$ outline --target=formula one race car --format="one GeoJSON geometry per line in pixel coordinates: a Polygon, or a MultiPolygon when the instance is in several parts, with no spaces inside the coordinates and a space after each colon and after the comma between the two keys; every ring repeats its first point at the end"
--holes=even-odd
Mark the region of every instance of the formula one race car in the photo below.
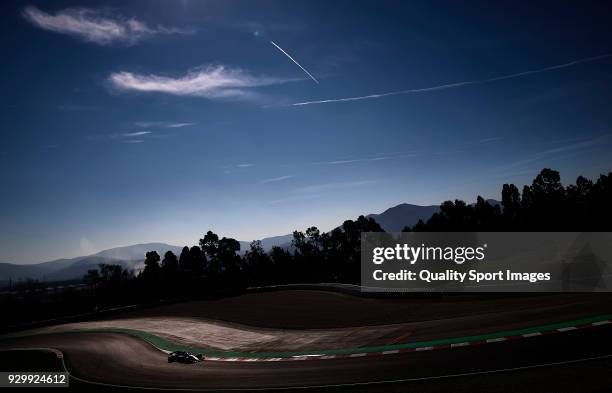
{"type": "Polygon", "coordinates": [[[204,360],[203,354],[192,354],[187,352],[181,351],[171,352],[168,356],[168,363],[179,362],[177,363],[189,364],[196,363],[204,360]]]}

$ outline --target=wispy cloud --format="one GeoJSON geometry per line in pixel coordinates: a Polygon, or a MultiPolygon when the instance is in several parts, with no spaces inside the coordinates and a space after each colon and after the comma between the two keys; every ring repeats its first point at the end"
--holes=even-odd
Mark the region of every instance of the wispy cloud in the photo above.
{"type": "Polygon", "coordinates": [[[125,137],[133,137],[142,136],[146,135],[151,134],[151,131],[140,131],[136,132],[133,132],[120,134],[120,136],[125,137]]]}
{"type": "Polygon", "coordinates": [[[151,131],[135,131],[133,132],[119,132],[103,134],[91,135],[85,137],[85,139],[92,141],[111,141],[123,143],[143,143],[145,139],[153,136],[151,131]]]}
{"type": "Polygon", "coordinates": [[[181,96],[193,96],[211,99],[252,99],[258,97],[253,88],[285,83],[294,80],[260,76],[254,76],[241,69],[233,69],[222,66],[210,66],[189,71],[184,77],[172,77],[149,74],[150,75],[136,74],[125,71],[112,73],[109,77],[109,81],[116,89],[125,91],[152,92],[163,93],[181,96]]]}
{"type": "Polygon", "coordinates": [[[360,96],[319,100],[307,101],[290,104],[289,106],[301,106],[330,103],[349,102],[382,98],[391,96],[423,93],[475,85],[490,83],[498,81],[522,77],[526,76],[560,69],[570,67],[581,64],[606,59],[612,57],[612,53],[580,59],[565,63],[542,68],[504,75],[491,78],[458,82],[428,87],[416,89],[410,89],[387,92],[360,96]]]}
{"type": "Polygon", "coordinates": [[[611,141],[612,134],[606,134],[595,137],[586,139],[554,148],[540,151],[532,154],[531,155],[502,167],[504,169],[510,169],[524,166],[539,161],[552,158],[579,151],[593,148],[605,144],[609,144],[611,141]]]}
{"type": "Polygon", "coordinates": [[[503,139],[503,137],[495,136],[497,137],[490,137],[480,139],[464,143],[467,145],[477,145],[488,144],[499,141],[503,139]]]}
{"type": "Polygon", "coordinates": [[[241,164],[229,164],[222,167],[223,169],[223,173],[226,174],[238,173],[242,172],[243,169],[250,168],[255,166],[255,164],[249,163],[243,163],[241,164]]]}
{"type": "Polygon", "coordinates": [[[106,45],[117,42],[133,44],[143,39],[162,34],[192,34],[194,29],[185,29],[160,25],[152,27],[134,18],[128,18],[118,15],[113,15],[108,12],[84,8],[71,8],[58,11],[54,14],[47,13],[33,6],[28,6],[23,11],[24,18],[37,27],[50,31],[70,35],[86,41],[102,45],[106,45]]]}
{"type": "Polygon", "coordinates": [[[371,162],[382,161],[403,158],[416,156],[413,154],[404,154],[400,155],[394,155],[382,156],[367,158],[348,159],[344,160],[336,160],[332,161],[324,162],[325,164],[334,165],[339,165],[356,163],[371,162]]]}
{"type": "Polygon", "coordinates": [[[135,122],[133,124],[138,127],[147,128],[180,128],[192,126],[196,124],[192,122],[169,122],[153,121],[149,122],[143,121],[135,122]]]}
{"type": "Polygon", "coordinates": [[[262,180],[261,183],[264,184],[270,183],[279,182],[293,178],[293,176],[291,175],[284,175],[286,176],[282,176],[266,179],[262,180]]]}
{"type": "Polygon", "coordinates": [[[270,41],[271,44],[275,47],[281,52],[295,64],[307,75],[316,83],[319,84],[319,81],[306,69],[282,48],[274,42],[270,41]]]}

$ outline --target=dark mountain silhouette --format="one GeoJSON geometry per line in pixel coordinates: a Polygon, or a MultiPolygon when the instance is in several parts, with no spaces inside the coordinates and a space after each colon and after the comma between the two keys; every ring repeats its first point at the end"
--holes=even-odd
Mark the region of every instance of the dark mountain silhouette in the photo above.
{"type": "MultiPolygon", "coordinates": [[[[404,203],[390,208],[379,214],[370,214],[365,217],[372,218],[387,232],[400,232],[404,228],[413,226],[420,220],[427,221],[433,214],[438,212],[440,207],[439,205],[430,205],[424,206],[404,203]]],[[[494,199],[487,199],[486,201],[493,206],[497,205],[501,206],[501,202],[494,199]]]]}
{"type": "MultiPolygon", "coordinates": [[[[493,206],[499,205],[501,209],[502,206],[503,208],[502,202],[494,199],[486,199],[486,202],[493,206]]],[[[475,205],[475,203],[471,204],[474,205],[475,205]]]]}
{"type": "Polygon", "coordinates": [[[406,226],[412,227],[420,220],[426,221],[435,213],[439,211],[439,205],[422,206],[404,203],[390,208],[379,214],[371,214],[366,217],[373,218],[386,232],[400,232],[406,226]]]}

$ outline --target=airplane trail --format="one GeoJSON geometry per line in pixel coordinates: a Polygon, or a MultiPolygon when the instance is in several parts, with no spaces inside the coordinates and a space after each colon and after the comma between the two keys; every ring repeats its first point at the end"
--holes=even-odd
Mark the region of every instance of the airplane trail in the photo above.
{"type": "Polygon", "coordinates": [[[271,41],[269,42],[280,51],[294,63],[304,71],[312,80],[318,84],[319,84],[319,81],[308,71],[301,65],[291,56],[284,50],[278,45],[275,42],[271,41]]]}
{"type": "Polygon", "coordinates": [[[356,101],[381,98],[390,96],[420,93],[454,88],[472,85],[483,84],[525,76],[569,67],[584,63],[600,60],[612,57],[612,53],[580,59],[565,63],[534,70],[530,70],[486,79],[466,81],[440,85],[436,86],[414,89],[409,89],[352,97],[319,100],[300,102],[291,104],[288,106],[301,106],[319,104],[356,101]]]}

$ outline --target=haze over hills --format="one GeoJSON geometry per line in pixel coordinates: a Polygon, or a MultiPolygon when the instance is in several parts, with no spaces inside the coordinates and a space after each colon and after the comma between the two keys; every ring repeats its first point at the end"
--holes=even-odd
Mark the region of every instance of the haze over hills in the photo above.
{"type": "Polygon", "coordinates": [[[143,259],[146,252],[154,250],[162,257],[167,251],[171,251],[178,256],[181,252],[183,246],[175,246],[163,243],[146,243],[140,244],[119,247],[110,249],[99,252],[93,255],[104,258],[127,260],[138,260],[143,259]]]}
{"type": "MultiPolygon", "coordinates": [[[[10,279],[14,282],[28,278],[47,282],[75,280],[81,279],[89,270],[103,263],[108,264],[119,264],[126,268],[138,270],[142,265],[146,251],[156,250],[161,257],[168,251],[172,251],[175,255],[179,256],[183,247],[159,242],[155,243],[147,243],[118,247],[101,251],[92,255],[33,264],[24,265],[8,263],[0,263],[0,287],[7,287],[10,279]]],[[[439,205],[422,206],[410,204],[401,204],[390,208],[379,214],[371,214],[367,216],[375,219],[386,232],[399,232],[406,226],[414,226],[420,218],[425,221],[433,214],[439,211],[439,205]]],[[[291,247],[292,234],[261,238],[262,248],[267,251],[276,246],[287,248],[291,247]]],[[[249,249],[250,242],[240,241],[241,253],[249,249]]],[[[489,198],[488,202],[494,205],[501,202],[489,198]]]]}
{"type": "Polygon", "coordinates": [[[180,256],[181,247],[160,243],[146,243],[114,248],[102,251],[95,254],[67,259],[61,259],[42,263],[19,265],[21,264],[0,263],[0,286],[7,286],[9,280],[16,281],[23,280],[28,278],[38,280],[51,282],[73,280],[82,278],[88,270],[96,267],[100,264],[119,264],[126,268],[132,269],[142,262],[146,251],[156,250],[162,255],[169,250],[180,256]]]}

